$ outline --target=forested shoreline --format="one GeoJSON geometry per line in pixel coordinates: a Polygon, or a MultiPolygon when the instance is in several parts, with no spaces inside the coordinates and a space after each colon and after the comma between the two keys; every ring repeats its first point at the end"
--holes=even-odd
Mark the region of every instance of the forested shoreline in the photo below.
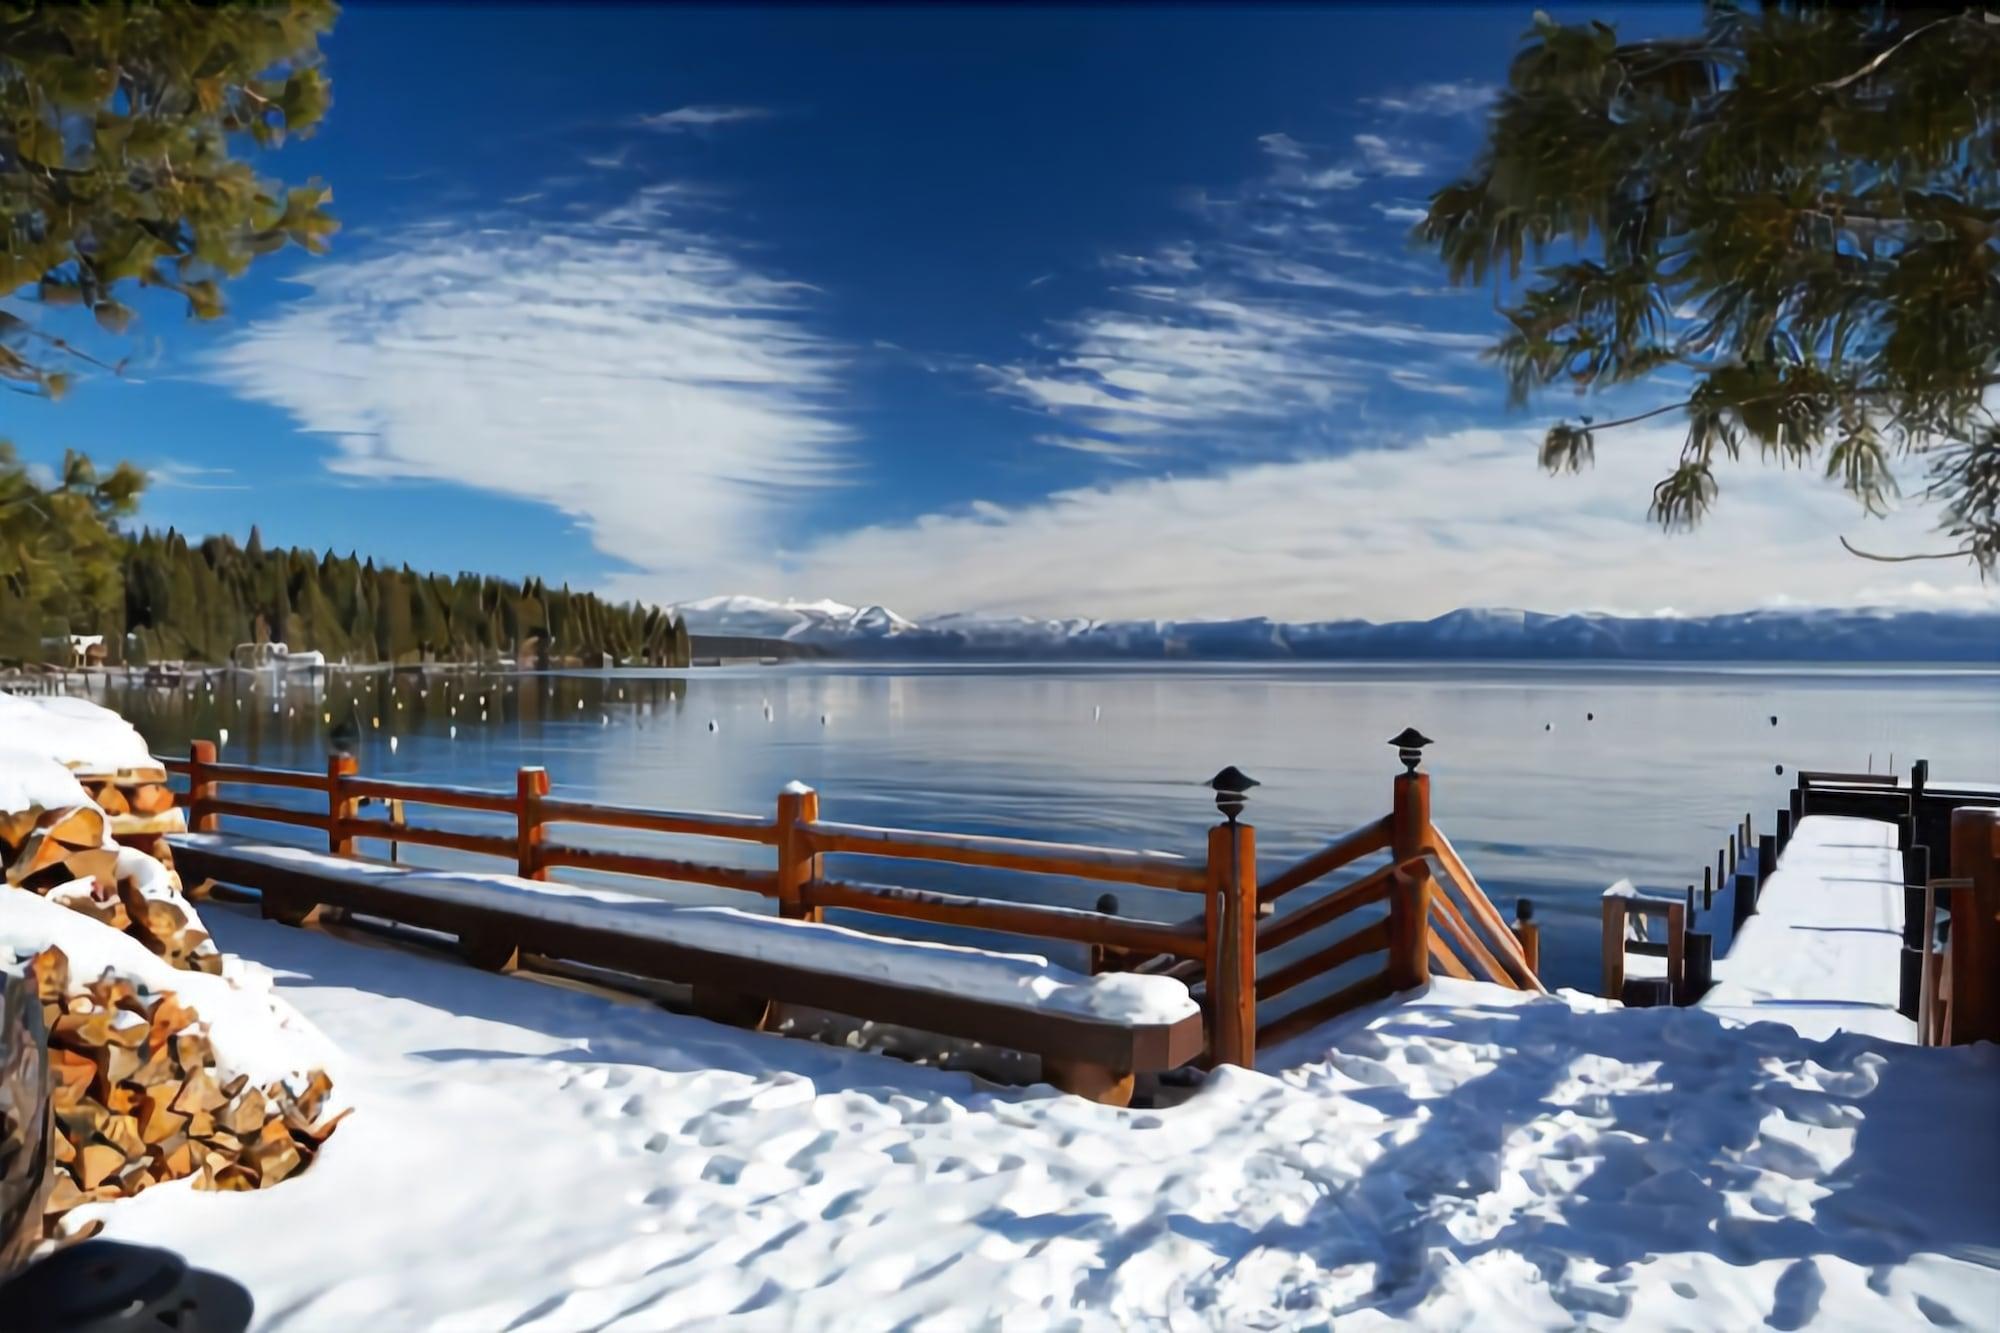
{"type": "Polygon", "coordinates": [[[448,575],[377,564],[358,555],[266,546],[254,525],[244,545],[223,534],[193,541],[173,529],[126,533],[118,521],[135,513],[144,475],[126,464],[104,477],[81,454],[69,454],[53,484],[41,485],[0,444],[0,662],[67,662],[69,635],[102,636],[107,661],[137,664],[165,661],[228,662],[239,644],[284,643],[294,652],[319,651],[331,662],[384,663],[517,661],[522,666],[574,664],[688,665],[690,654],[686,626],[660,607],[614,602],[532,577],[519,582],[466,572],[448,575]]]}

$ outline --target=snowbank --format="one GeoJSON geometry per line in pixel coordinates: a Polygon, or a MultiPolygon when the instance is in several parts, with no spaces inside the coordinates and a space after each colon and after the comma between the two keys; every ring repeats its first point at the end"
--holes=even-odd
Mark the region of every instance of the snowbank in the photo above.
{"type": "Polygon", "coordinates": [[[93,803],[73,772],[42,749],[32,749],[16,744],[14,735],[5,729],[6,715],[0,712],[0,814],[65,809],[93,803]]]}
{"type": "Polygon", "coordinates": [[[38,753],[52,758],[73,770],[92,774],[111,773],[130,768],[155,769],[159,767],[138,731],[116,713],[84,699],[64,696],[26,698],[0,693],[0,750],[38,753]]]}
{"type": "Polygon", "coordinates": [[[226,945],[284,976],[287,996],[347,1052],[341,1084],[362,1105],[311,1171],[276,1191],[215,1197],[156,1189],[106,1212],[110,1237],[170,1247],[249,1286],[266,1326],[659,1330],[679,1327],[1029,1329],[1741,1327],[1982,1325],[2000,1302],[2000,1201],[1976,1183],[2000,1177],[2000,1049],[1899,1047],[1855,1035],[1814,1043],[1775,1023],[1739,1028],[1696,1009],[1621,1010],[1581,996],[1541,997],[1440,981],[1420,1002],[1382,1005],[1290,1045],[1291,1067],[1221,1071],[1180,1107],[1130,1112],[837,1049],[739,1032],[654,1009],[275,925],[230,908],[211,913],[226,945]],[[245,1244],[254,1235],[298,1237],[298,1244],[245,1244]]]}

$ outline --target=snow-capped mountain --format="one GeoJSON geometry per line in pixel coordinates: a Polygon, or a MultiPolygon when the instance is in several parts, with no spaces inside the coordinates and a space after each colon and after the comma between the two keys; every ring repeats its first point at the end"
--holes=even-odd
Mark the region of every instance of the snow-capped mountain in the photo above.
{"type": "Polygon", "coordinates": [[[833,601],[778,601],[725,595],[675,605],[692,634],[777,639],[815,645],[835,656],[876,658],[1097,659],[1584,659],[2000,662],[2000,613],[1814,609],[1756,611],[1713,616],[1642,618],[1589,614],[1554,615],[1508,609],[1463,609],[1425,621],[1378,624],[1363,620],[1283,622],[1260,618],[1208,621],[1110,621],[948,614],[919,623],[880,606],[857,607],[833,601]]]}

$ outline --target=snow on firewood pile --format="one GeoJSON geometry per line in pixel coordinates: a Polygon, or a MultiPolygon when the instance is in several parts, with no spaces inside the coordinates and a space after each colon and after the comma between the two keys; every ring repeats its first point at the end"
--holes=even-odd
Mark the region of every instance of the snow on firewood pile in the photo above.
{"type": "Polygon", "coordinates": [[[166,834],[184,828],[160,767],[135,729],[111,710],[74,698],[22,699],[0,693],[0,864],[7,886],[36,892],[138,939],[175,966],[213,972],[220,967],[220,957],[174,871],[166,834]]]}
{"type": "Polygon", "coordinates": [[[2000,1176],[2000,1049],[1922,1049],[1851,1034],[1818,1043],[1772,1022],[1740,1027],[1694,1009],[1623,1010],[1573,993],[1549,998],[1442,980],[1416,1001],[1383,1003],[1268,1053],[1263,1071],[1219,1070],[1179,1106],[1131,1111],[834,1047],[736,1031],[641,1004],[481,972],[416,951],[269,924],[238,907],[210,911],[227,951],[267,967],[299,1011],[341,1049],[340,1084],[359,1105],[312,1169],[273,1191],[217,1197],[159,1188],[105,1211],[109,1237],[166,1246],[249,1287],[262,1321],[287,1328],[1162,1328],[1981,1327],[2000,1303],[2000,1204],[1987,1184],[2000,1176]]]}
{"type": "Polygon", "coordinates": [[[268,971],[223,957],[172,871],[161,833],[177,824],[165,775],[128,723],[79,699],[21,700],[0,695],[0,967],[31,978],[49,1043],[53,1158],[45,1224],[52,1235],[76,1234],[101,1223],[96,1206],[180,1182],[198,1191],[266,1189],[302,1171],[316,1156],[336,1120],[326,1040],[273,995],[268,971]]]}

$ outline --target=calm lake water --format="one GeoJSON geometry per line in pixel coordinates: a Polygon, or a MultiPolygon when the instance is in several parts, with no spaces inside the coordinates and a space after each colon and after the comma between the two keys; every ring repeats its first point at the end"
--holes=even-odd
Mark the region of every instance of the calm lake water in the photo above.
{"type": "MultiPolygon", "coordinates": [[[[335,673],[317,683],[241,673],[177,690],[117,684],[99,698],[132,718],[160,754],[184,754],[190,737],[222,738],[231,762],[321,768],[330,724],[355,719],[364,773],[509,788],[517,765],[545,765],[557,794],[644,806],[765,813],[793,778],[818,788],[826,819],[1201,853],[1215,811],[1200,782],[1228,763],[1262,780],[1249,807],[1266,876],[1346,830],[1386,813],[1396,761],[1385,739],[1410,724],[1431,735],[1434,815],[1505,915],[1518,895],[1533,897],[1544,925],[1544,970],[1555,984],[1595,987],[1599,891],[1616,879],[1672,890],[1695,881],[1745,811],[1767,832],[1798,767],[1882,771],[1928,757],[1935,781],[2000,779],[2000,670],[1861,667],[1369,663],[1365,665],[833,666],[541,675],[335,673]]],[[[1030,891],[1016,876],[902,862],[849,864],[854,877],[1016,897],[1030,891]]],[[[1121,890],[1121,912],[1169,918],[1189,910],[1175,895],[1121,890]]],[[[675,854],[758,865],[757,849],[683,841],[675,854]]],[[[1040,895],[1088,906],[1098,886],[1042,884],[1040,895]]],[[[599,842],[667,850],[658,840],[604,833],[599,842]]],[[[689,890],[691,900],[744,903],[728,891],[689,890]]],[[[477,829],[480,815],[435,820],[477,829]]]]}

